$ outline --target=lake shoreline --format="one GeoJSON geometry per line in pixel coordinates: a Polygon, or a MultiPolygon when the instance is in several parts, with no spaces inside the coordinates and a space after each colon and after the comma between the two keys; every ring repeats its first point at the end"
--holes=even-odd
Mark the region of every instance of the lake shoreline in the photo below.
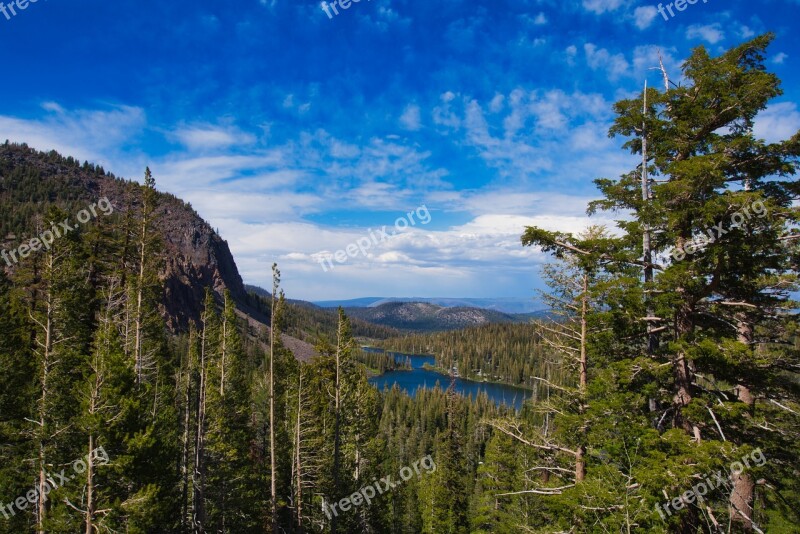
{"type": "MultiPolygon", "coordinates": [[[[389,370],[380,374],[372,374],[367,380],[380,391],[397,385],[413,397],[420,387],[433,389],[438,383],[440,388],[447,388],[450,377],[449,373],[435,365],[435,357],[431,355],[415,355],[394,351],[387,351],[371,347],[364,347],[365,352],[392,354],[400,358],[404,357],[409,358],[412,364],[412,369],[403,369],[389,370]]],[[[504,405],[517,410],[521,409],[525,401],[533,396],[533,390],[526,388],[498,382],[476,380],[458,375],[455,379],[455,387],[459,394],[473,398],[481,394],[486,394],[496,405],[504,405]]]]}
{"type": "MultiPolygon", "coordinates": [[[[516,388],[531,392],[535,391],[533,388],[526,385],[512,384],[502,381],[482,379],[478,377],[459,375],[458,378],[479,384],[491,384],[516,388]]],[[[415,358],[416,357],[435,358],[434,354],[411,354],[393,350],[382,349],[378,347],[362,346],[360,350],[369,349],[376,352],[381,351],[385,354],[393,354],[415,358]]],[[[422,368],[441,375],[449,379],[449,374],[446,369],[425,363],[422,368]]],[[[414,369],[406,370],[397,369],[376,374],[369,374],[370,378],[380,376],[388,372],[403,371],[411,372],[414,369]]],[[[368,369],[368,373],[376,371],[368,369]]]]}

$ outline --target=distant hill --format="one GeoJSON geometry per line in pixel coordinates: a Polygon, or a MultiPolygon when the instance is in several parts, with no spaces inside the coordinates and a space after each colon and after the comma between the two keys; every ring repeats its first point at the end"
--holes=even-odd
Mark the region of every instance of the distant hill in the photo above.
{"type": "MultiPolygon", "coordinates": [[[[316,343],[320,336],[325,336],[329,339],[335,339],[338,318],[336,310],[331,308],[323,308],[307,301],[287,299],[286,329],[288,334],[312,344],[316,343]]],[[[401,332],[393,328],[351,317],[352,334],[358,338],[384,339],[401,335],[401,332]]],[[[270,293],[261,287],[252,285],[246,285],[250,304],[266,316],[270,316],[270,293]]]]}
{"type": "Polygon", "coordinates": [[[520,314],[540,312],[546,307],[532,296],[528,297],[473,298],[448,298],[444,297],[436,298],[429,298],[413,297],[409,298],[399,297],[367,297],[345,300],[317,301],[313,303],[324,308],[328,308],[341,306],[346,308],[363,307],[376,307],[389,302],[407,302],[428,303],[447,308],[466,307],[487,309],[509,314],[520,314]]]}
{"type": "MultiPolygon", "coordinates": [[[[367,297],[355,299],[338,301],[325,301],[313,303],[300,300],[289,300],[289,334],[311,342],[317,334],[331,335],[336,324],[334,308],[342,306],[351,319],[354,335],[361,338],[382,339],[398,336],[402,332],[430,332],[454,330],[489,324],[512,323],[527,323],[532,319],[548,317],[549,311],[541,310],[524,313],[507,313],[478,306],[458,305],[464,302],[483,302],[487,304],[516,299],[424,299],[420,301],[409,301],[399,298],[367,297]]],[[[267,306],[270,294],[266,289],[252,285],[246,285],[245,289],[252,295],[265,300],[263,306],[267,306]]],[[[270,314],[265,308],[263,313],[270,314]]]]}
{"type": "Polygon", "coordinates": [[[374,307],[355,307],[345,308],[346,313],[351,317],[372,323],[406,331],[425,332],[454,330],[491,323],[512,323],[527,322],[529,317],[521,315],[508,314],[496,311],[472,307],[446,307],[424,302],[387,302],[374,307]]]}

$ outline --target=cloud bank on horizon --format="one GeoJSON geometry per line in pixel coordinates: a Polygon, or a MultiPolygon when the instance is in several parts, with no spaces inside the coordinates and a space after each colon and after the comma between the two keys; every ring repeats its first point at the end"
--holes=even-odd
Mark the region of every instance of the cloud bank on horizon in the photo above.
{"type": "Polygon", "coordinates": [[[0,137],[96,162],[120,176],[139,180],[149,164],[161,188],[189,201],[228,240],[246,282],[267,286],[273,260],[281,264],[286,292],[293,298],[324,300],[376,295],[455,297],[534,296],[542,254],[522,247],[519,238],[526,224],[576,232],[590,224],[614,225],[612,214],[586,218],[586,203],[597,195],[592,179],[619,176],[638,162],[620,148],[623,140],[607,138],[614,101],[637,94],[645,80],[660,85],[659,52],[672,79],[679,81],[681,61],[699,44],[716,54],[768,30],[776,33],[767,64],[783,81],[785,94],[758,117],[755,133],[769,140],[784,139],[800,129],[797,57],[800,45],[792,24],[799,0],[699,2],[665,21],[655,4],[629,0],[449,0],[445,1],[383,0],[355,3],[330,18],[319,2],[302,0],[242,0],[235,5],[205,0],[163,2],[145,6],[141,2],[88,0],[79,4],[48,2],[8,19],[0,16],[0,41],[7,82],[0,87],[0,137]],[[333,253],[423,204],[431,210],[431,224],[408,228],[399,235],[325,273],[319,266],[320,254],[333,253]]]}

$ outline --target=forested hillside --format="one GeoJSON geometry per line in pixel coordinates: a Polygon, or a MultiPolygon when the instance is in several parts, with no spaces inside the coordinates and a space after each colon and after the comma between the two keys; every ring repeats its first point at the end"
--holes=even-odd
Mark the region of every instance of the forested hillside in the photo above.
{"type": "MultiPolygon", "coordinates": [[[[24,146],[7,142],[0,146],[0,243],[9,251],[52,227],[68,217],[70,226],[76,224],[75,216],[104,197],[113,207],[107,213],[97,209],[90,216],[92,232],[103,233],[113,219],[124,228],[114,257],[104,258],[108,262],[117,262],[123,270],[137,261],[136,254],[140,252],[133,237],[142,220],[137,219],[142,213],[143,195],[136,183],[121,179],[90,163],[81,163],[70,156],[62,156],[54,152],[42,153],[24,146]],[[48,216],[49,206],[56,206],[63,212],[57,221],[48,216]]],[[[163,316],[172,330],[185,332],[192,320],[196,321],[200,316],[205,288],[211,286],[220,298],[225,289],[230,290],[234,299],[241,304],[246,295],[240,275],[226,242],[187,203],[167,193],[153,192],[157,200],[148,214],[150,231],[159,238],[157,249],[164,261],[159,262],[157,275],[163,280],[163,316]]],[[[5,262],[3,266],[13,271],[17,263],[5,262]]]]}
{"type": "MultiPolygon", "coordinates": [[[[337,324],[337,314],[335,309],[325,309],[304,301],[287,300],[286,307],[286,329],[288,334],[299,339],[307,340],[312,343],[321,335],[334,336],[337,324]]],[[[356,338],[365,339],[382,339],[399,335],[398,331],[392,328],[374,324],[361,320],[351,318],[353,334],[356,338]]],[[[270,313],[270,293],[262,289],[248,286],[248,295],[247,302],[252,308],[269,317],[270,313]]]]}
{"type": "Polygon", "coordinates": [[[400,330],[415,332],[424,332],[450,330],[456,330],[480,324],[521,322],[525,320],[524,316],[507,314],[492,310],[470,307],[445,307],[433,304],[420,302],[388,302],[374,307],[362,308],[346,308],[348,315],[376,324],[400,330]]]}

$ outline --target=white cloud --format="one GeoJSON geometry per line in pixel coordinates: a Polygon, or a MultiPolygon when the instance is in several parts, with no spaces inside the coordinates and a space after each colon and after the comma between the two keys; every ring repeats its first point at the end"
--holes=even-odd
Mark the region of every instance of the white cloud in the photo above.
{"type": "Polygon", "coordinates": [[[458,128],[460,125],[460,121],[456,114],[452,110],[452,103],[456,96],[453,92],[448,91],[440,95],[441,105],[434,108],[433,113],[433,120],[435,124],[449,128],[458,128]]]}
{"type": "Polygon", "coordinates": [[[687,39],[694,39],[699,38],[706,41],[711,44],[716,44],[724,39],[724,34],[719,23],[715,23],[708,25],[692,25],[687,28],[686,35],[687,39]]]}
{"type": "MultiPolygon", "coordinates": [[[[504,179],[525,182],[546,179],[559,167],[559,163],[568,162],[569,172],[564,176],[577,183],[586,184],[599,176],[617,176],[626,170],[628,156],[618,148],[618,142],[607,140],[606,135],[612,116],[612,104],[599,94],[567,93],[560,90],[534,91],[517,88],[503,96],[503,114],[498,110],[500,99],[497,94],[485,104],[473,99],[465,99],[461,106],[452,105],[448,108],[454,124],[445,135],[463,135],[463,144],[475,149],[478,155],[504,179]]],[[[456,202],[452,196],[442,200],[456,202]]]]}
{"type": "Polygon", "coordinates": [[[745,25],[741,25],[738,32],[739,36],[743,39],[749,39],[755,36],[756,32],[752,30],[752,29],[745,25]]]}
{"type": "Polygon", "coordinates": [[[413,104],[409,104],[405,109],[400,119],[400,123],[403,128],[407,130],[414,131],[421,129],[421,119],[420,106],[413,104]]]}
{"type": "Polygon", "coordinates": [[[777,54],[770,61],[774,64],[783,64],[788,57],[789,56],[785,53],[781,52],[777,54]]]}
{"type": "Polygon", "coordinates": [[[500,94],[501,93],[496,93],[490,103],[489,108],[492,113],[499,113],[503,108],[504,101],[505,99],[504,95],[500,94]]]}
{"type": "Polygon", "coordinates": [[[768,108],[757,115],[754,125],[754,133],[756,137],[761,138],[769,142],[777,142],[789,139],[800,130],[800,113],[796,104],[792,102],[781,102],[783,103],[772,104],[768,108]]]}
{"type": "Polygon", "coordinates": [[[658,13],[655,7],[651,6],[640,6],[635,9],[634,14],[635,25],[641,30],[648,28],[658,13]]]}
{"type": "Polygon", "coordinates": [[[596,14],[602,14],[608,11],[608,12],[616,10],[623,4],[623,0],[583,0],[582,4],[585,9],[596,14]]]}
{"type": "Polygon", "coordinates": [[[606,149],[615,149],[614,145],[605,133],[609,128],[609,124],[593,122],[588,122],[572,129],[570,145],[572,149],[579,150],[595,151],[601,148],[606,149]]]}
{"type": "Polygon", "coordinates": [[[146,114],[142,108],[127,106],[117,106],[101,110],[67,110],[55,102],[44,102],[41,107],[49,113],[42,118],[26,120],[7,116],[0,116],[0,131],[3,138],[18,142],[26,142],[28,145],[43,151],[55,150],[65,155],[98,163],[111,170],[109,164],[113,155],[118,153],[120,147],[143,133],[147,124],[146,114]]]}
{"type": "MultiPolygon", "coordinates": [[[[323,271],[321,263],[333,253],[375,233],[377,227],[333,228],[307,223],[242,224],[235,219],[224,220],[219,224],[224,235],[240,236],[229,242],[246,280],[263,284],[268,281],[264,267],[268,259],[279,259],[287,276],[284,282],[290,294],[347,296],[334,294],[336,287],[347,287],[351,297],[355,286],[358,294],[385,294],[387,280],[391,280],[392,292],[402,291],[412,295],[421,277],[444,295],[457,295],[478,282],[488,267],[511,278],[547,259],[537,248],[522,247],[520,237],[526,226],[538,226],[551,230],[579,232],[592,224],[612,224],[610,220],[597,217],[588,218],[583,212],[588,198],[568,195],[507,190],[476,192],[463,200],[480,213],[464,223],[446,228],[433,229],[419,223],[384,241],[372,242],[366,253],[348,257],[344,263],[333,262],[334,268],[323,271]]],[[[389,233],[395,232],[393,215],[384,221],[389,233]]],[[[438,211],[431,211],[432,223],[436,223],[438,211]]]]}
{"type": "MultiPolygon", "coordinates": [[[[430,294],[433,287],[443,296],[473,295],[489,268],[500,273],[486,296],[517,293],[520,276],[528,276],[532,267],[546,258],[537,250],[520,246],[520,236],[526,223],[573,232],[603,220],[587,219],[584,212],[588,198],[564,194],[531,192],[531,184],[499,187],[493,183],[470,191],[458,190],[445,181],[448,171],[431,165],[430,153],[395,137],[350,140],[338,138],[321,129],[302,132],[292,139],[271,147],[234,142],[252,140],[249,134],[229,125],[192,124],[148,131],[181,141],[168,155],[127,164],[131,154],[122,152],[146,126],[143,112],[134,108],[115,108],[109,111],[65,111],[57,103],[47,103],[43,119],[30,121],[0,116],[0,128],[18,142],[26,131],[48,136],[33,145],[41,149],[54,148],[98,162],[109,153],[117,164],[105,166],[117,173],[126,166],[151,165],[159,187],[188,201],[228,240],[241,273],[249,283],[268,284],[268,264],[278,260],[284,269],[286,290],[295,298],[333,298],[369,294],[430,294]],[[325,274],[316,260],[320,252],[339,250],[369,232],[365,227],[329,227],[314,221],[335,206],[346,206],[349,212],[382,213],[370,216],[370,222],[391,225],[422,198],[434,217],[430,227],[420,225],[325,274]],[[448,228],[437,219],[447,220],[455,212],[467,221],[448,228]],[[65,147],[47,144],[53,139],[67,139],[73,144],[65,147]]],[[[569,174],[561,183],[584,181],[585,176],[616,175],[628,166],[613,143],[604,138],[611,106],[601,95],[516,89],[507,94],[497,93],[484,103],[449,91],[441,95],[440,112],[451,121],[441,134],[455,136],[455,142],[470,149],[505,177],[540,177],[558,166],[554,156],[570,160],[569,174]],[[569,147],[563,157],[556,149],[569,147]]]]}
{"type": "Polygon", "coordinates": [[[252,144],[257,140],[254,136],[243,132],[233,127],[219,126],[203,124],[188,126],[182,126],[175,130],[172,135],[176,140],[191,150],[220,149],[227,148],[234,145],[248,145],[252,144]]]}
{"type": "Polygon", "coordinates": [[[627,74],[629,68],[629,64],[622,53],[615,54],[611,54],[607,49],[599,48],[593,43],[586,43],[584,47],[587,63],[591,69],[596,70],[600,69],[605,70],[610,81],[614,81],[618,79],[623,75],[627,74]]]}

